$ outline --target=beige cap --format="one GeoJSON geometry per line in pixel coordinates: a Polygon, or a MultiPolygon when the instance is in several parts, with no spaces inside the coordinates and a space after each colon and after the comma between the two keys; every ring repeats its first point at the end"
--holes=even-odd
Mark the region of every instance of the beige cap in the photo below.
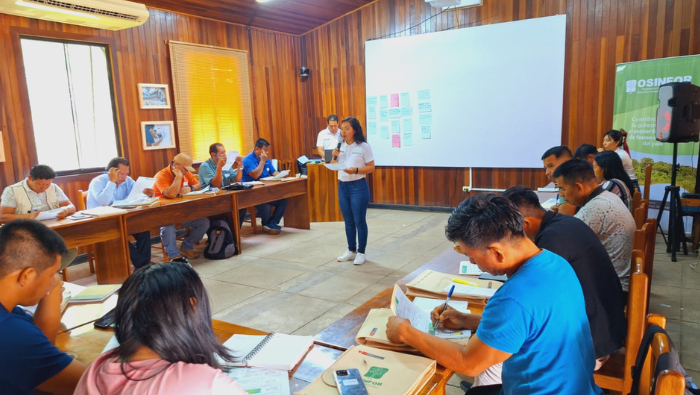
{"type": "Polygon", "coordinates": [[[77,248],[71,248],[73,249],[69,249],[66,253],[62,254],[61,263],[59,270],[59,271],[64,269],[70,265],[77,256],[78,250],[77,248]]]}
{"type": "Polygon", "coordinates": [[[193,162],[193,159],[188,155],[183,153],[179,153],[181,154],[177,154],[173,159],[173,162],[181,165],[191,172],[195,172],[195,170],[192,166],[193,162]]]}

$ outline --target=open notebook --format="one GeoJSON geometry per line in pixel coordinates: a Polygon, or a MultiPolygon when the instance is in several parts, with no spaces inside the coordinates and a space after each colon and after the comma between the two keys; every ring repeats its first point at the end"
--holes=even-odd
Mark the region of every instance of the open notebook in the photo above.
{"type": "Polygon", "coordinates": [[[224,364],[232,366],[243,366],[282,370],[292,370],[303,358],[313,345],[313,338],[309,336],[296,336],[277,333],[271,333],[266,336],[245,335],[235,334],[228,340],[224,344],[230,351],[233,357],[235,358],[233,362],[224,362],[224,364]]]}

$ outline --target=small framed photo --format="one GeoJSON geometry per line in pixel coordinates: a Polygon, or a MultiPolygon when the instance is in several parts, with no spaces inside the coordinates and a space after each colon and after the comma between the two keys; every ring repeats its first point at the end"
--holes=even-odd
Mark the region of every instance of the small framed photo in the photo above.
{"type": "Polygon", "coordinates": [[[175,143],[174,125],[172,121],[149,121],[145,122],[141,122],[142,137],[144,150],[151,150],[172,148],[176,148],[175,143]]]}
{"type": "Polygon", "coordinates": [[[168,84],[154,84],[138,83],[140,109],[167,109],[171,108],[170,102],[169,89],[168,84]]]}

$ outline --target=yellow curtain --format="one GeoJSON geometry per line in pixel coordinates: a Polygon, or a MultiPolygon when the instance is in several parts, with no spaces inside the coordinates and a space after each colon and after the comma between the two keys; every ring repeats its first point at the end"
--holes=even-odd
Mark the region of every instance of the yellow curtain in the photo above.
{"type": "Polygon", "coordinates": [[[243,51],[170,41],[170,50],[180,151],[191,155],[194,159],[203,161],[209,158],[208,147],[215,142],[220,142],[229,150],[239,151],[243,156],[253,150],[253,122],[247,51],[243,51]]]}

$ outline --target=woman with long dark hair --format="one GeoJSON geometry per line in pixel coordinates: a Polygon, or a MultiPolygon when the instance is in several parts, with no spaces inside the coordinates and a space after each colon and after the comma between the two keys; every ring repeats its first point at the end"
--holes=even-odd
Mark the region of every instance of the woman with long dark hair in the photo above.
{"type": "Polygon", "coordinates": [[[223,373],[217,355],[226,360],[233,360],[230,354],[213,333],[211,312],[208,295],[201,280],[195,271],[188,264],[167,262],[148,266],[136,271],[125,281],[120,293],[115,312],[116,336],[120,346],[103,354],[90,365],[78,384],[75,394],[125,395],[130,394],[248,394],[236,382],[223,373]]]}
{"type": "Polygon", "coordinates": [[[348,249],[343,255],[338,257],[338,261],[348,261],[353,260],[355,265],[359,265],[365,263],[365,252],[368,235],[368,229],[366,221],[366,214],[369,202],[369,188],[365,176],[375,170],[373,153],[370,145],[366,142],[360,122],[355,117],[347,117],[341,121],[341,134],[343,142],[339,150],[334,150],[333,154],[337,162],[346,164],[347,168],[338,172],[339,183],[338,188],[339,204],[345,223],[345,228],[348,245],[348,249]]]}
{"type": "Polygon", "coordinates": [[[610,130],[606,132],[603,138],[603,151],[612,151],[616,153],[620,156],[624,170],[628,175],[634,185],[634,189],[639,190],[639,186],[637,178],[634,172],[633,164],[627,144],[627,132],[623,129],[618,130],[610,130]]]}
{"type": "Polygon", "coordinates": [[[619,155],[612,151],[603,151],[595,156],[593,164],[593,168],[597,179],[603,189],[619,196],[621,199],[630,210],[632,209],[632,198],[635,192],[634,185],[622,166],[622,162],[619,155]]]}

